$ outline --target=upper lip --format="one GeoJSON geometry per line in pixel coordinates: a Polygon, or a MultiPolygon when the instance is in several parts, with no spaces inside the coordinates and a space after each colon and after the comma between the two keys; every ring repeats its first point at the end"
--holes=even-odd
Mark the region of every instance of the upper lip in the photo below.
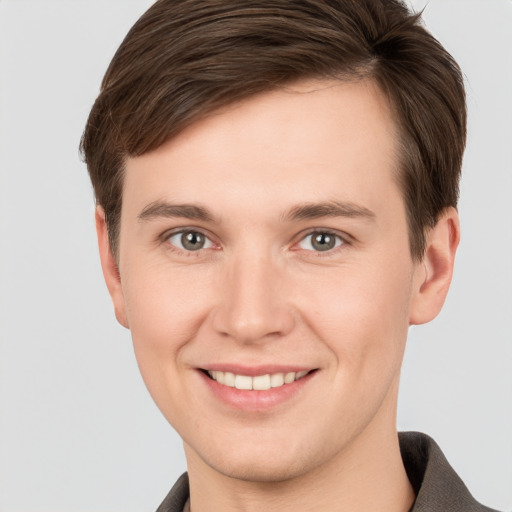
{"type": "Polygon", "coordinates": [[[200,369],[208,371],[216,371],[229,372],[238,375],[253,376],[251,377],[269,374],[284,373],[306,371],[311,371],[315,369],[314,367],[301,365],[286,365],[276,364],[264,365],[250,366],[235,364],[227,364],[219,363],[217,364],[211,364],[201,367],[200,369]]]}

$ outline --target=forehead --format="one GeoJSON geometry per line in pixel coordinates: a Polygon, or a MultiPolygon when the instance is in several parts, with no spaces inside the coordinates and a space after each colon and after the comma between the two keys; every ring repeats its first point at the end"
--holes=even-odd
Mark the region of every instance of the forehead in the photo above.
{"type": "Polygon", "coordinates": [[[377,189],[395,186],[397,130],[386,98],[373,83],[367,82],[316,81],[304,81],[230,105],[195,123],[156,150],[127,160],[123,204],[140,210],[152,201],[162,200],[206,203],[227,211],[229,205],[240,211],[249,208],[247,198],[258,200],[261,208],[276,209],[278,205],[284,208],[300,202],[324,200],[339,200],[375,203],[377,189]]]}

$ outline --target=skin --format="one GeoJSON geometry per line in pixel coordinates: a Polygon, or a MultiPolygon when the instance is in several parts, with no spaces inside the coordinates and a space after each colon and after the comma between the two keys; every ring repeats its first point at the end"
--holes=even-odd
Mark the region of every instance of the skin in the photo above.
{"type": "Polygon", "coordinates": [[[448,208],[428,235],[424,261],[411,259],[405,209],[397,182],[397,131],[386,99],[371,82],[309,81],[254,97],[201,120],[153,152],[126,161],[118,262],[111,256],[102,209],[97,208],[96,219],[103,270],[119,322],[130,329],[140,370],[153,399],[184,441],[191,486],[191,504],[194,512],[213,510],[376,510],[408,511],[415,498],[401,462],[395,424],[399,375],[409,325],[428,322],[438,314],[448,291],[459,234],[457,211],[448,208]],[[229,364],[250,368],[263,365],[293,365],[315,370],[299,390],[275,406],[246,409],[224,403],[207,387],[202,369],[229,364]],[[350,207],[353,215],[326,215],[326,208],[315,217],[292,215],[302,206],[334,203],[350,207]],[[180,244],[179,230],[201,232],[208,240],[202,249],[188,252],[180,244]],[[312,244],[311,232],[333,235],[337,247],[320,252],[312,244]],[[191,208],[177,216],[169,204],[201,206],[211,218],[186,218],[191,208]]]}

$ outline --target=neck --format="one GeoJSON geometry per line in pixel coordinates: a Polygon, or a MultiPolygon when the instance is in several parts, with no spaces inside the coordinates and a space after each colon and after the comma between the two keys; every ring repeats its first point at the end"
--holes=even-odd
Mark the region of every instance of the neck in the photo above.
{"type": "Polygon", "coordinates": [[[414,502],[414,493],[408,479],[401,459],[397,433],[394,428],[386,434],[376,435],[370,427],[354,440],[350,447],[338,454],[328,463],[305,474],[289,480],[276,482],[252,482],[239,480],[221,474],[207,465],[186,446],[189,470],[191,505],[191,512],[204,512],[212,510],[254,512],[264,510],[268,512],[283,512],[301,510],[321,510],[325,512],[372,512],[377,509],[381,512],[408,512],[414,502]]]}

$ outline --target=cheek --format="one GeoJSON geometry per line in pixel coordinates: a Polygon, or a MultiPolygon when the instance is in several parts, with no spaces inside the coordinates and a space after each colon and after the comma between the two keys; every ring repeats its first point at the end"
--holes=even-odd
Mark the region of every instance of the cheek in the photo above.
{"type": "Polygon", "coordinates": [[[324,278],[310,279],[301,285],[308,288],[307,299],[312,308],[304,305],[301,309],[306,312],[305,317],[311,328],[316,330],[318,337],[327,344],[336,357],[338,366],[343,366],[345,370],[337,375],[347,376],[349,371],[352,378],[361,378],[395,373],[400,366],[408,330],[408,315],[411,290],[411,262],[391,263],[386,265],[338,268],[324,278]]]}
{"type": "Polygon", "coordinates": [[[145,266],[141,265],[133,265],[126,273],[127,278],[123,282],[123,290],[135,355],[142,377],[151,396],[169,422],[176,427],[189,416],[190,403],[183,402],[183,396],[191,396],[187,391],[184,376],[187,371],[182,355],[186,352],[186,347],[196,336],[207,315],[208,310],[206,296],[200,291],[207,289],[206,276],[185,272],[172,272],[164,265],[145,266]]]}
{"type": "Polygon", "coordinates": [[[197,333],[208,313],[208,308],[204,290],[208,288],[207,277],[200,272],[180,271],[170,272],[166,265],[145,266],[141,265],[133,265],[126,273],[127,279],[123,281],[123,290],[128,318],[135,351],[139,366],[144,377],[167,372],[170,360],[179,365],[181,350],[197,333]]]}

